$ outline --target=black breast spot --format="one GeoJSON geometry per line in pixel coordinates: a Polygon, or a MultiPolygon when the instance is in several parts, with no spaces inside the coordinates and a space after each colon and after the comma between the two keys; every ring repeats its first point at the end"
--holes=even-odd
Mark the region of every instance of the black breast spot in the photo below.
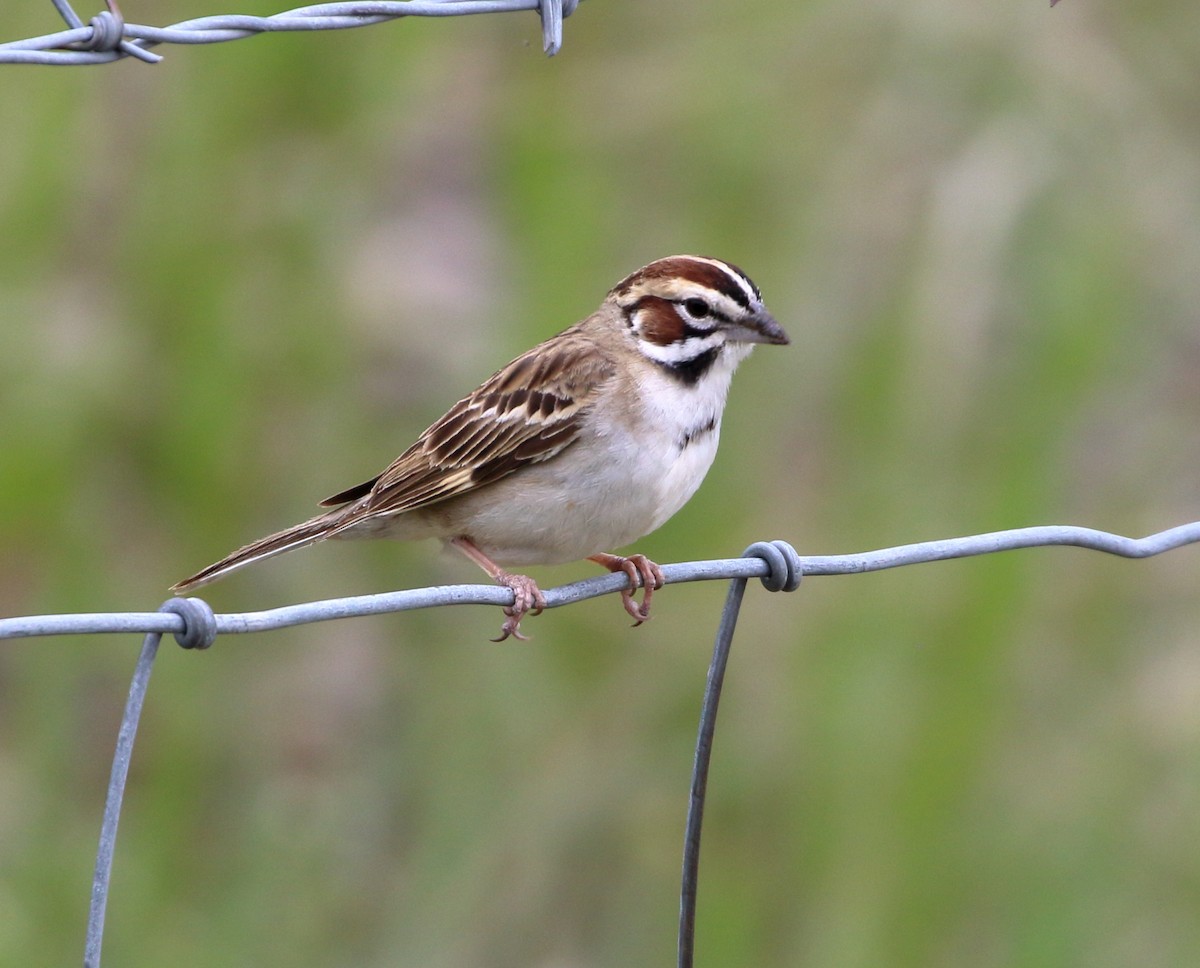
{"type": "Polygon", "coordinates": [[[711,417],[707,423],[690,428],[684,431],[677,440],[677,446],[680,451],[683,451],[695,441],[704,437],[715,431],[717,423],[715,417],[711,417]]]}

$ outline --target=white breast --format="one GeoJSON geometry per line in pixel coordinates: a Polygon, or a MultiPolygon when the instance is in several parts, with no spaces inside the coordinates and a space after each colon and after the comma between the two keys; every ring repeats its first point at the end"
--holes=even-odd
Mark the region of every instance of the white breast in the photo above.
{"type": "Polygon", "coordinates": [[[506,567],[566,562],[622,547],[658,528],[684,505],[701,484],[715,456],[726,395],[734,368],[750,347],[731,346],[695,386],[684,385],[656,367],[647,367],[638,379],[626,383],[619,391],[639,399],[598,406],[590,415],[577,442],[553,460],[529,466],[487,488],[429,509],[425,514],[431,533],[443,538],[466,533],[489,557],[506,567]]]}
{"type": "Polygon", "coordinates": [[[719,440],[720,426],[731,376],[740,357],[727,348],[696,386],[687,386],[656,369],[644,375],[639,384],[646,407],[647,417],[644,434],[656,444],[642,448],[646,469],[645,486],[655,494],[653,517],[648,530],[654,530],[676,513],[698,489],[715,457],[719,440]]]}

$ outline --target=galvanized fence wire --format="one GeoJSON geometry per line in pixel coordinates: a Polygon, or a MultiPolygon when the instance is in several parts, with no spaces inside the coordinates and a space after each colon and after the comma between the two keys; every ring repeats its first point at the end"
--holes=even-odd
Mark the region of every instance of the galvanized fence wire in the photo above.
{"type": "MultiPolygon", "coordinates": [[[[1074,526],[1033,527],[916,543],[857,554],[803,557],[784,541],[756,542],[738,558],[705,560],[663,565],[666,584],[711,580],[731,580],[717,633],[702,703],[685,829],[678,940],[678,968],[692,968],[702,817],[720,694],[747,581],[757,577],[769,591],[794,591],[803,577],[856,574],[921,563],[1044,546],[1074,546],[1129,558],[1145,558],[1200,541],[1200,520],[1138,539],[1074,526]]],[[[104,811],[94,876],[85,945],[84,968],[98,968],[118,823],[136,732],[154,660],[163,635],[172,634],[184,649],[207,649],[221,635],[259,632],[325,621],[449,605],[473,604],[499,606],[513,605],[513,591],[490,585],[455,585],[315,601],[257,612],[217,614],[200,598],[170,598],[158,611],[45,615],[0,619],[0,639],[73,634],[145,632],[119,731],[104,811]]],[[[545,590],[546,608],[555,608],[618,591],[629,581],[624,574],[611,574],[545,590]]]]}
{"type": "Polygon", "coordinates": [[[207,44],[237,40],[263,33],[349,29],[377,24],[412,16],[437,17],[536,10],[542,21],[543,49],[551,57],[562,48],[563,20],[573,12],[580,0],[347,0],[304,6],[267,16],[233,14],[209,16],[160,27],[126,23],[115,0],[104,0],[106,8],[85,23],[71,6],[70,0],[50,0],[69,28],[65,30],[28,39],[0,43],[0,64],[80,65],[106,63],[131,57],[154,64],[163,58],[149,49],[161,44],[207,44]]]}
{"type": "MultiPolygon", "coordinates": [[[[260,632],[310,623],[441,606],[467,604],[504,606],[513,604],[513,592],[497,585],[439,586],[309,602],[253,612],[216,614],[200,599],[170,599],[165,607],[181,611],[81,613],[0,618],[0,639],[71,634],[114,633],[147,633],[174,634],[181,645],[198,641],[210,643],[216,635],[260,632]],[[182,614],[185,609],[195,618],[190,624],[182,614]]],[[[1042,546],[1075,546],[1128,558],[1144,558],[1200,541],[1199,520],[1139,539],[1076,526],[1039,526],[930,541],[853,554],[798,557],[799,568],[805,576],[832,576],[877,571],[902,566],[1042,546]]],[[[666,584],[709,580],[769,578],[770,568],[764,561],[752,558],[726,558],[662,565],[666,584]]],[[[614,573],[544,590],[547,608],[559,607],[618,591],[628,584],[624,574],[614,573]]]]}

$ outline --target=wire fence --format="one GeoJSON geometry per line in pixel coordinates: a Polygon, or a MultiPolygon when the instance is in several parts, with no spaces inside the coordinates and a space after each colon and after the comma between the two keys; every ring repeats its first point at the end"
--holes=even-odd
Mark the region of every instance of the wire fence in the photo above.
{"type": "Polygon", "coordinates": [[[265,33],[348,29],[373,25],[412,16],[437,17],[536,10],[542,22],[543,48],[551,57],[562,48],[563,20],[573,12],[580,0],[347,0],[303,6],[266,17],[236,14],[209,16],[160,27],[126,23],[115,0],[105,0],[106,8],[85,23],[71,6],[70,0],[50,0],[69,29],[27,39],[0,43],[0,64],[82,65],[105,63],[132,57],[151,64],[163,59],[150,49],[163,44],[208,44],[237,40],[265,33]]]}
{"type": "MultiPolygon", "coordinates": [[[[1200,541],[1200,520],[1138,539],[1081,527],[1063,526],[1032,527],[910,544],[857,554],[803,557],[784,541],[756,542],[739,557],[663,565],[665,584],[713,580],[731,581],[719,624],[702,702],[685,828],[678,940],[678,968],[692,968],[701,825],[720,694],[747,581],[757,577],[769,591],[794,591],[803,577],[857,574],[922,563],[1045,546],[1074,546],[1129,558],[1145,558],[1200,541]]],[[[154,661],[163,635],[172,634],[185,649],[207,649],[222,635],[254,633],[325,621],[452,605],[513,605],[513,590],[490,585],[454,585],[310,602],[256,612],[217,614],[200,598],[171,598],[157,612],[121,612],[44,615],[0,619],[0,640],[70,634],[145,633],[119,730],[105,804],[88,917],[84,968],[100,968],[101,948],[116,836],[135,737],[154,661]]],[[[616,572],[544,591],[547,608],[560,607],[624,589],[629,579],[616,572]]]]}

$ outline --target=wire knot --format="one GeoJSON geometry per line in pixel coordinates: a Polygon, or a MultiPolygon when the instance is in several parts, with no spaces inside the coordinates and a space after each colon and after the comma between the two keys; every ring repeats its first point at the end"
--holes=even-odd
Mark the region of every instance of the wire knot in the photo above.
{"type": "Polygon", "coordinates": [[[564,19],[572,14],[578,6],[579,0],[538,0],[538,13],[543,19],[547,17],[564,19]]]}
{"type": "Polygon", "coordinates": [[[764,587],[769,591],[794,591],[799,587],[803,575],[801,558],[790,544],[781,540],[761,541],[750,545],[743,553],[743,557],[756,557],[765,562],[770,570],[761,580],[764,587]]]}
{"type": "Polygon", "coordinates": [[[118,50],[124,38],[125,23],[118,9],[113,4],[111,9],[103,11],[93,17],[89,23],[92,29],[92,37],[81,45],[86,49],[99,52],[112,52],[118,50]]]}
{"type": "Polygon", "coordinates": [[[213,612],[208,604],[199,598],[182,598],[178,597],[167,600],[158,611],[178,614],[184,621],[184,631],[173,633],[177,642],[183,649],[207,649],[213,644],[218,633],[217,623],[213,612]]]}

